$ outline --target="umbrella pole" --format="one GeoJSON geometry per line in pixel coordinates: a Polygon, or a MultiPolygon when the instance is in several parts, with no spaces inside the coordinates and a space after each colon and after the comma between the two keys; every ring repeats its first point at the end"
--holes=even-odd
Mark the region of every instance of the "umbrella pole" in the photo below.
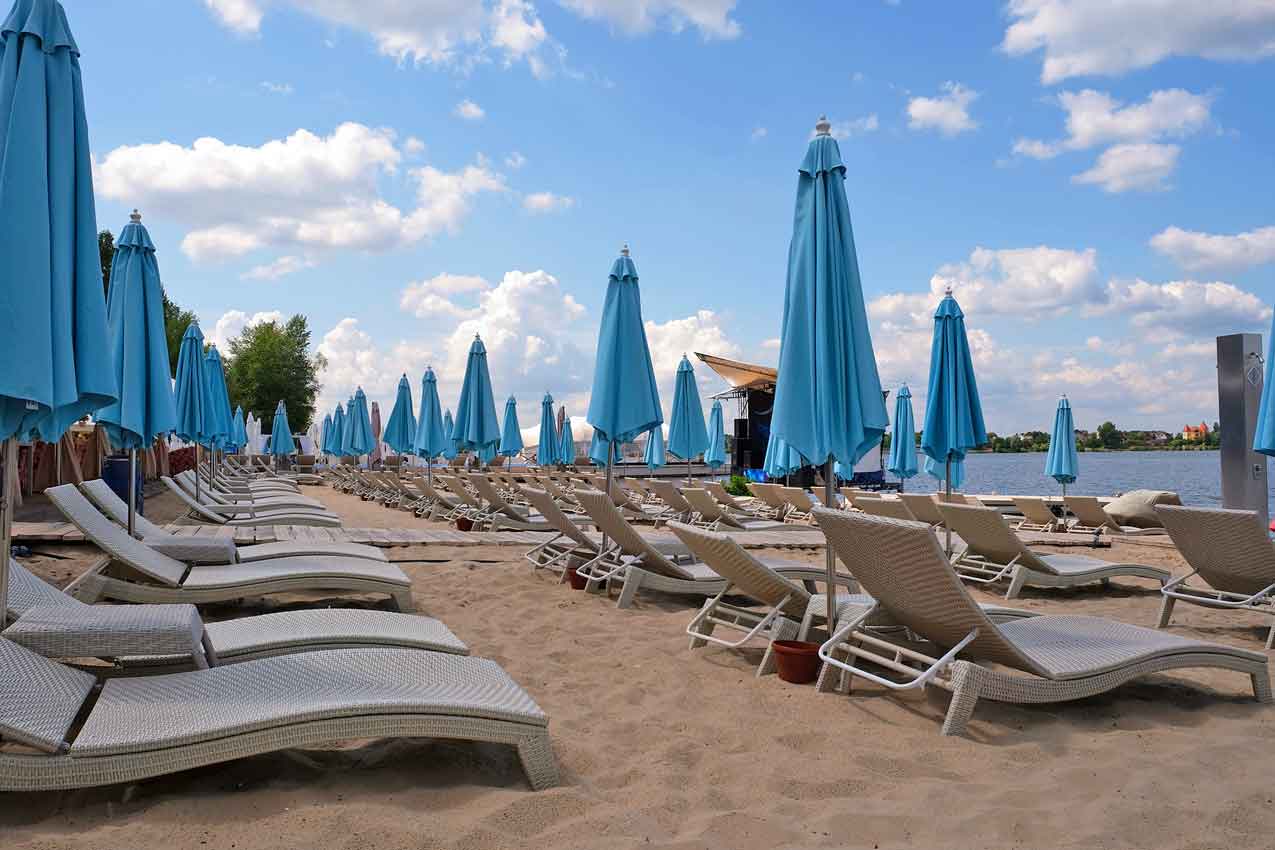
{"type": "MultiPolygon", "coordinates": [[[[827,626],[829,637],[835,632],[836,594],[835,586],[836,574],[836,557],[830,542],[825,541],[826,588],[825,586],[827,626]]],[[[833,461],[830,456],[826,461],[824,472],[825,481],[824,506],[830,506],[834,504],[833,461]]]]}
{"type": "Polygon", "coordinates": [[[200,501],[200,480],[201,476],[200,463],[200,446],[197,441],[194,445],[195,458],[196,486],[196,491],[195,495],[196,501],[200,501]]]}
{"type": "Polygon", "coordinates": [[[14,436],[4,440],[0,452],[0,518],[0,546],[3,552],[3,559],[0,559],[0,630],[5,626],[7,608],[9,560],[11,549],[14,480],[13,471],[16,466],[17,452],[17,441],[14,436]]]}
{"type": "MultiPolygon", "coordinates": [[[[951,479],[951,455],[949,451],[946,457],[945,462],[945,502],[950,503],[952,494],[951,479]]],[[[945,522],[946,548],[946,554],[950,560],[953,551],[950,526],[945,522]]]]}
{"type": "Polygon", "coordinates": [[[128,504],[129,508],[128,519],[128,533],[131,538],[135,536],[136,496],[137,449],[133,447],[130,451],[129,481],[128,488],[128,504]]]}
{"type": "Polygon", "coordinates": [[[64,437],[60,438],[55,444],[55,485],[61,485],[62,481],[62,440],[66,438],[64,437]]]}
{"type": "MultiPolygon", "coordinates": [[[[608,440],[607,447],[608,445],[606,469],[606,495],[609,501],[611,499],[612,483],[612,460],[614,445],[613,441],[608,440]]],[[[601,543],[600,554],[606,554],[608,543],[607,535],[603,532],[601,543]]]]}

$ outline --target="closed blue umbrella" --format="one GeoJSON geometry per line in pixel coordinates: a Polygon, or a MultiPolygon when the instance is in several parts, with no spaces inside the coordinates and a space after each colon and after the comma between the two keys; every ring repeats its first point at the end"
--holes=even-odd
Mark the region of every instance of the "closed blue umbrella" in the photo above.
{"type": "Polygon", "coordinates": [[[965,462],[963,458],[953,458],[947,463],[939,462],[932,458],[927,457],[924,464],[924,471],[940,483],[946,482],[951,485],[949,489],[959,489],[964,483],[965,462]]]}
{"type": "Polygon", "coordinates": [[[547,391],[541,404],[540,428],[537,445],[536,460],[541,467],[549,467],[561,461],[558,453],[560,439],[556,426],[556,419],[554,411],[554,400],[547,391]]]}
{"type": "MultiPolygon", "coordinates": [[[[664,422],[642,317],[638,274],[626,244],[611,268],[601,320],[591,395],[586,420],[608,444],[608,458],[613,454],[615,444],[626,442],[664,422]]],[[[607,462],[608,487],[613,464],[607,462]]]]}
{"type": "MultiPolygon", "coordinates": [[[[968,450],[988,442],[962,312],[949,289],[936,310],[927,397],[927,406],[921,444],[922,452],[934,462],[926,464],[927,472],[952,465],[957,467],[942,474],[948,496],[954,486],[959,486],[962,475],[960,467],[968,450]]],[[[951,552],[951,529],[947,533],[947,551],[951,552]]]]}
{"type": "Polygon", "coordinates": [[[448,408],[444,414],[443,421],[444,447],[442,454],[445,459],[451,460],[457,457],[458,452],[454,435],[454,422],[451,410],[448,408]]]}
{"type": "Polygon", "coordinates": [[[1046,461],[1046,473],[1061,484],[1065,497],[1067,484],[1074,482],[1078,476],[1079,468],[1078,452],[1076,447],[1074,423],[1071,408],[1066,395],[1059,400],[1052,432],[1050,446],[1046,461]]]}
{"type": "Polygon", "coordinates": [[[339,440],[340,453],[344,457],[351,456],[350,447],[355,410],[354,397],[352,394],[346,402],[345,411],[345,415],[339,440]]]}
{"type": "Polygon", "coordinates": [[[726,461],[726,444],[724,422],[724,415],[720,400],[715,400],[710,412],[708,429],[709,445],[705,452],[704,461],[711,469],[716,470],[725,465],[726,461]]]}
{"type": "Polygon", "coordinates": [[[691,462],[694,457],[706,451],[710,443],[693,369],[687,357],[684,355],[676,371],[674,394],[667,447],[668,452],[685,460],[687,464],[688,483],[691,475],[691,462]]]}
{"type": "Polygon", "coordinates": [[[644,462],[652,472],[665,465],[667,461],[662,426],[657,426],[650,431],[644,453],[644,462]]]}
{"type": "Polygon", "coordinates": [[[793,448],[781,439],[776,437],[772,431],[767,443],[767,448],[763,464],[763,468],[768,476],[776,478],[784,477],[790,471],[800,469],[804,464],[801,455],[793,448]],[[772,469],[783,471],[773,475],[768,471],[772,469]]]}
{"type": "Polygon", "coordinates": [[[330,443],[332,427],[332,414],[325,414],[324,419],[321,426],[319,442],[317,450],[320,454],[328,454],[327,448],[330,443]]]}
{"type": "Polygon", "coordinates": [[[328,440],[325,444],[325,451],[329,454],[342,457],[342,440],[346,419],[343,407],[339,402],[332,416],[332,425],[328,440]]]}
{"type": "Polygon", "coordinates": [[[370,455],[375,445],[367,399],[363,390],[360,386],[355,392],[351,406],[347,407],[347,434],[342,446],[347,454],[355,457],[370,455]]]}
{"type": "Polygon", "coordinates": [[[277,405],[272,426],[270,445],[270,453],[277,458],[290,455],[296,450],[287,416],[286,404],[281,399],[277,405]]]}
{"type": "Polygon", "coordinates": [[[403,456],[412,452],[417,430],[409,381],[404,373],[399,381],[394,405],[382,436],[383,441],[399,454],[403,456]]]}
{"type": "Polygon", "coordinates": [[[524,446],[517,414],[516,399],[511,395],[506,402],[504,418],[499,449],[499,454],[510,458],[512,464],[512,457],[520,452],[524,446]]]}
{"type": "Polygon", "coordinates": [[[129,451],[135,462],[135,450],[150,446],[158,435],[170,432],[176,427],[176,417],[162,307],[163,292],[154,247],[138,213],[134,211],[129,222],[121,232],[111,266],[108,319],[113,369],[119,390],[119,400],[99,411],[96,418],[103,423],[113,447],[129,451]]]}
{"type": "Polygon", "coordinates": [[[593,428],[588,455],[590,460],[596,467],[605,467],[607,463],[610,452],[610,443],[604,439],[599,431],[593,428]]]}
{"type": "Polygon", "coordinates": [[[180,342],[177,373],[175,378],[176,416],[175,432],[182,440],[200,445],[207,440],[206,427],[207,385],[204,376],[205,366],[204,339],[197,323],[191,322],[187,327],[180,342]]]}
{"type": "MultiPolygon", "coordinates": [[[[845,188],[845,167],[827,119],[821,116],[799,171],[792,237],[790,243],[777,384],[771,424],[771,440],[780,439],[784,449],[768,455],[766,471],[773,476],[793,471],[792,456],[824,467],[824,504],[835,505],[834,465],[838,461],[849,468],[880,441],[889,423],[871,340],[845,188]]],[[[828,587],[835,586],[835,562],[830,547],[825,555],[828,587]]],[[[834,593],[827,594],[827,622],[834,622],[834,593]]]]}
{"type": "Polygon", "coordinates": [[[432,486],[432,468],[433,460],[445,451],[447,443],[447,437],[440,409],[436,376],[430,367],[422,377],[421,396],[416,435],[413,448],[416,454],[427,459],[427,479],[432,486]]]}
{"type": "Polygon", "coordinates": [[[574,462],[576,457],[576,448],[574,440],[570,417],[564,417],[559,446],[559,454],[560,462],[564,464],[570,464],[574,462]]]}
{"type": "Polygon", "coordinates": [[[205,359],[204,378],[208,389],[205,427],[209,448],[226,450],[232,438],[232,417],[223,365],[217,347],[214,345],[209,347],[205,359]]]}
{"type": "Polygon", "coordinates": [[[903,481],[918,474],[914,416],[910,390],[905,383],[900,389],[896,398],[894,421],[891,433],[891,447],[887,466],[887,470],[903,481]]]}
{"type": "Polygon", "coordinates": [[[452,434],[458,451],[472,451],[484,464],[495,458],[501,438],[500,422],[497,416],[486,355],[486,348],[476,333],[469,352],[452,434]]]}
{"type": "Polygon", "coordinates": [[[236,406],[235,413],[232,422],[232,441],[235,451],[241,451],[247,444],[247,437],[246,424],[243,411],[242,406],[236,406]]]}
{"type": "Polygon", "coordinates": [[[1275,456],[1275,322],[1273,322],[1266,358],[1263,390],[1259,407],[1253,450],[1266,455],[1275,456]]]}

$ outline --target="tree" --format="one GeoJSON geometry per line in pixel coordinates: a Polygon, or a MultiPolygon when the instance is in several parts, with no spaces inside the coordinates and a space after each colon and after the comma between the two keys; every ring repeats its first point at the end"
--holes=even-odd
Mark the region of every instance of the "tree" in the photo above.
{"type": "Polygon", "coordinates": [[[280,399],[287,406],[289,425],[294,433],[302,433],[309,429],[314,417],[316,396],[321,388],[317,375],[327,364],[322,354],[309,354],[311,335],[306,316],[296,314],[285,323],[266,322],[250,326],[229,343],[229,352],[225,353],[228,389],[233,402],[255,415],[265,432],[272,430],[275,408],[280,399]]]}
{"type": "Polygon", "coordinates": [[[109,295],[110,272],[115,251],[115,241],[112,233],[109,229],[100,231],[98,235],[98,243],[104,289],[104,297],[109,295]]]}
{"type": "Polygon", "coordinates": [[[1098,426],[1096,434],[1102,447],[1109,449],[1118,449],[1122,447],[1125,441],[1124,434],[1116,428],[1113,422],[1107,421],[1098,426]]]}

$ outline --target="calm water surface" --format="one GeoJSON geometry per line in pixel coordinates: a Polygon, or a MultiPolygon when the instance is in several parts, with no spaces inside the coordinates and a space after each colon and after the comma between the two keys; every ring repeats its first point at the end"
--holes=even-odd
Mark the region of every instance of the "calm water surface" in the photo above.
{"type": "MultiPolygon", "coordinates": [[[[1159,489],[1177,492],[1188,505],[1221,505],[1220,455],[1217,451],[1187,452],[1164,451],[1160,452],[1132,452],[1080,453],[1079,458],[1080,468],[1077,481],[1068,487],[1069,493],[1104,496],[1140,489],[1159,489]]],[[[972,454],[967,457],[965,492],[980,494],[1028,494],[1061,495],[1061,485],[1044,474],[1046,454],[1042,453],[972,454]]],[[[910,481],[911,489],[928,488],[933,481],[923,472],[910,481]]],[[[1272,487],[1270,501],[1275,507],[1275,487],[1272,487]]]]}

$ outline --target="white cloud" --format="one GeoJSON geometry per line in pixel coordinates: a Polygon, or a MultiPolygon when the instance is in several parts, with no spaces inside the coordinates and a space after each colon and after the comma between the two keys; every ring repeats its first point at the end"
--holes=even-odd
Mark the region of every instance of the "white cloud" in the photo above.
{"type": "Polygon", "coordinates": [[[475,102],[469,99],[464,99],[456,105],[453,112],[456,116],[469,121],[475,121],[480,120],[485,117],[485,110],[475,102]]]}
{"type": "Polygon", "coordinates": [[[299,272],[314,267],[316,262],[308,258],[291,255],[286,255],[277,258],[269,263],[253,267],[241,275],[241,279],[250,280],[276,280],[299,272]]]}
{"type": "Polygon", "coordinates": [[[1091,312],[1106,314],[1115,313],[1128,318],[1133,327],[1144,332],[1142,338],[1147,341],[1176,340],[1191,336],[1213,337],[1217,335],[1258,330],[1271,320],[1272,310],[1258,297],[1229,283],[1221,282],[1176,281],[1157,284],[1138,279],[1133,281],[1112,281],[1107,284],[1107,305],[1091,312]]]}
{"type": "Polygon", "coordinates": [[[400,309],[412,312],[417,318],[466,318],[475,314],[476,306],[462,306],[455,303],[449,296],[480,292],[490,288],[490,284],[483,277],[443,273],[427,280],[410,283],[403,289],[400,300],[400,309]]]}
{"type": "Polygon", "coordinates": [[[1179,0],[1138,0],[1116,3],[1109,0],[1010,0],[1008,10],[1011,21],[1001,47],[1013,56],[1043,51],[1042,81],[1051,84],[1075,76],[1120,74],[1129,70],[1147,67],[1172,56],[1196,56],[1214,60],[1253,61],[1275,55],[1275,5],[1268,0],[1229,0],[1217,3],[1184,3],[1179,0]]]}
{"type": "Polygon", "coordinates": [[[741,33],[740,25],[731,16],[737,0],[559,0],[562,5],[585,18],[603,20],[628,33],[646,33],[661,22],[674,32],[680,32],[690,26],[695,27],[704,38],[732,39],[741,33]]]}
{"type": "Polygon", "coordinates": [[[1103,152],[1093,167],[1072,177],[1074,183],[1098,185],[1106,193],[1120,193],[1131,190],[1148,191],[1159,191],[1169,188],[1167,180],[1174,172],[1180,152],[1179,145],[1151,143],[1116,144],[1103,152]]]}
{"type": "Polygon", "coordinates": [[[424,153],[426,149],[426,144],[419,137],[411,136],[404,142],[403,149],[404,153],[409,156],[416,156],[424,153]]]}
{"type": "Polygon", "coordinates": [[[523,207],[530,212],[540,214],[565,211],[575,206],[575,199],[571,197],[558,195],[552,192],[545,191],[526,195],[523,200],[523,207]]]}
{"type": "Polygon", "coordinates": [[[768,129],[763,126],[757,126],[751,131],[750,140],[755,142],[765,138],[768,134],[768,129]]]}
{"type": "Polygon", "coordinates": [[[265,91],[272,94],[286,95],[290,95],[294,93],[294,87],[289,83],[279,83],[268,81],[262,81],[259,86],[265,91]]]}
{"type": "Polygon", "coordinates": [[[917,130],[934,129],[947,137],[976,129],[979,125],[969,114],[968,108],[978,97],[978,93],[956,82],[948,81],[941,87],[945,94],[933,98],[915,97],[910,99],[907,106],[910,128],[917,130]]]}
{"type": "Polygon", "coordinates": [[[865,116],[845,121],[833,121],[830,132],[833,137],[842,140],[855,136],[859,136],[879,129],[879,120],[877,114],[873,113],[865,116]]]}
{"type": "Polygon", "coordinates": [[[663,322],[645,321],[645,327],[653,367],[667,421],[670,414],[677,368],[684,353],[689,357],[693,365],[702,400],[706,408],[712,404],[705,397],[726,387],[725,383],[709,368],[693,356],[696,351],[734,359],[743,357],[742,349],[730,339],[721,316],[712,310],[702,309],[690,316],[663,322]]]}
{"type": "Polygon", "coordinates": [[[199,138],[189,147],[167,142],[118,147],[95,163],[95,183],[102,195],[156,211],[190,228],[182,243],[183,252],[196,261],[218,261],[266,248],[386,250],[457,230],[477,195],[506,192],[504,178],[483,159],[452,173],[428,165],[399,173],[403,155],[392,131],[347,122],[325,137],[304,129],[256,147],[230,144],[215,138],[199,138]],[[407,211],[382,198],[377,183],[394,179],[415,190],[417,207],[407,211]]]}
{"type": "Polygon", "coordinates": [[[512,151],[505,159],[505,166],[512,170],[520,170],[526,163],[526,157],[517,151],[512,151]]]}
{"type": "Polygon", "coordinates": [[[246,328],[267,322],[273,322],[280,323],[284,322],[284,315],[279,311],[262,311],[250,315],[243,311],[237,310],[228,310],[216,321],[212,332],[206,335],[207,342],[216,345],[224,356],[229,350],[229,342],[240,335],[246,328]]]}
{"type": "Polygon", "coordinates": [[[764,349],[777,350],[781,348],[781,339],[776,337],[777,338],[769,338],[762,341],[760,346],[764,349]]]}
{"type": "Polygon", "coordinates": [[[205,6],[212,10],[226,27],[238,33],[247,35],[256,34],[259,30],[263,11],[259,0],[204,0],[205,6]]]}
{"type": "Polygon", "coordinates": [[[1246,269],[1275,261],[1275,225],[1231,235],[1189,231],[1172,226],[1152,237],[1150,244],[1156,250],[1170,257],[1181,266],[1189,270],[1212,269],[1246,269]]]}
{"type": "Polygon", "coordinates": [[[1210,121],[1212,95],[1194,94],[1182,89],[1152,91],[1145,102],[1125,105],[1105,93],[1087,89],[1079,92],[1064,92],[1058,95],[1057,102],[1066,113],[1067,138],[1057,142],[1022,139],[1015,141],[1014,152],[1039,159],[1050,158],[1064,151],[1082,150],[1105,144],[1154,141],[1166,138],[1181,138],[1207,127],[1210,121]]]}
{"type": "Polygon", "coordinates": [[[521,59],[526,59],[534,75],[539,77],[547,75],[548,67],[538,51],[548,39],[547,31],[537,15],[534,6],[525,0],[500,0],[490,12],[490,43],[504,52],[506,68],[521,59]]]}

